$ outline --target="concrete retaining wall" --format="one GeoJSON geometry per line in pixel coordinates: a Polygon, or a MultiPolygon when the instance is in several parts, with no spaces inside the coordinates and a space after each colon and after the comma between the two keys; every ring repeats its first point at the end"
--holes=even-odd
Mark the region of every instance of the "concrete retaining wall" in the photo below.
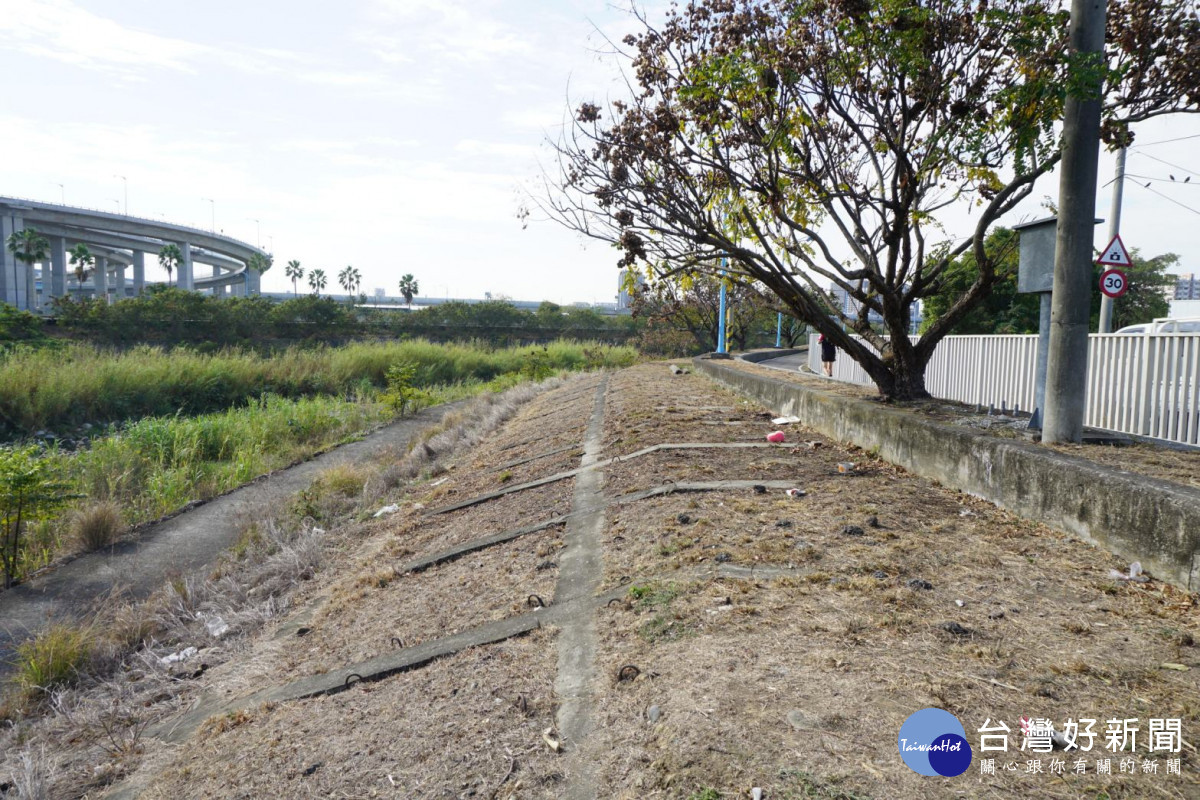
{"type": "Polygon", "coordinates": [[[695,369],[723,385],[755,399],[780,415],[796,415],[808,426],[832,438],[859,446],[916,474],[989,501],[1029,519],[1065,530],[1131,561],[1138,560],[1155,577],[1193,591],[1200,590],[1200,491],[1176,484],[1099,465],[1026,442],[992,437],[962,428],[932,422],[907,411],[827,393],[792,382],[737,369],[736,362],[695,359],[695,369]]]}

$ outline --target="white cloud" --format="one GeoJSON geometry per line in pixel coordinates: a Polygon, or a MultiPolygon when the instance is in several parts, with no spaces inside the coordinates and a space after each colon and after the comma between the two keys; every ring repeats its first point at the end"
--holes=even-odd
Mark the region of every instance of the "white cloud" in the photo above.
{"type": "Polygon", "coordinates": [[[0,15],[0,44],[34,55],[53,58],[69,63],[123,70],[146,66],[193,72],[191,61],[209,52],[209,48],[184,40],[162,36],[122,26],[111,20],[94,14],[67,0],[28,0],[17,3],[8,3],[0,15]]]}

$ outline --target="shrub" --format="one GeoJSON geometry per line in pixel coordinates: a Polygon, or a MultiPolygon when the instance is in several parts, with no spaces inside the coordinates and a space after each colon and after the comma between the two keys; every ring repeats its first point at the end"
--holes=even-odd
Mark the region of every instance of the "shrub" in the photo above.
{"type": "Polygon", "coordinates": [[[387,388],[380,399],[393,410],[397,415],[401,415],[421,404],[428,401],[428,394],[415,386],[415,382],[418,366],[411,362],[400,362],[389,367],[386,374],[387,388]]]}
{"type": "Polygon", "coordinates": [[[0,566],[3,570],[5,588],[9,587],[20,578],[24,570],[23,556],[26,552],[21,539],[28,524],[46,518],[53,510],[61,507],[77,496],[67,493],[68,485],[58,478],[56,464],[51,460],[39,458],[37,447],[30,446],[22,448],[0,448],[0,566]]]}

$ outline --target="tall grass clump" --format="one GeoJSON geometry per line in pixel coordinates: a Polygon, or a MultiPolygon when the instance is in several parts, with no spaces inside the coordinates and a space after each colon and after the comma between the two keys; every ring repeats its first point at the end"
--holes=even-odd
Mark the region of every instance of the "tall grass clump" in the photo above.
{"type": "Polygon", "coordinates": [[[125,530],[120,506],[110,501],[102,501],[92,505],[77,509],[70,519],[72,539],[81,551],[90,552],[112,546],[125,530]]]}
{"type": "Polygon", "coordinates": [[[149,416],[194,415],[245,404],[266,393],[288,398],[353,394],[367,385],[377,390],[386,387],[388,369],[399,362],[415,365],[414,384],[421,387],[472,381],[488,381],[507,374],[520,374],[532,358],[541,358],[551,370],[626,366],[637,360],[634,348],[564,341],[539,346],[497,349],[480,342],[437,344],[422,340],[358,343],[339,347],[291,348],[267,355],[239,349],[208,354],[186,349],[142,346],[116,353],[81,344],[54,350],[22,350],[0,358],[0,429],[0,433],[22,436],[44,429],[60,430],[88,423],[108,423],[149,416]]]}
{"type": "Polygon", "coordinates": [[[15,659],[15,681],[28,695],[45,694],[55,687],[74,679],[87,664],[91,651],[88,631],[70,624],[54,624],[17,647],[15,659]]]}

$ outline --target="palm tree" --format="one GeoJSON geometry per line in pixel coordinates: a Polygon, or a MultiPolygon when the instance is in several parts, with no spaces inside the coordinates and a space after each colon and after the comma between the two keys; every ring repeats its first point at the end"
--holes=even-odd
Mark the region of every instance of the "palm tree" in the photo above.
{"type": "Polygon", "coordinates": [[[248,267],[261,275],[270,269],[273,264],[273,258],[270,254],[265,255],[258,253],[254,253],[247,262],[248,267]]]}
{"type": "Polygon", "coordinates": [[[94,263],[94,258],[91,254],[89,249],[84,243],[80,242],[70,249],[69,254],[69,261],[75,268],[75,274],[81,294],[84,281],[90,269],[94,263]]]}
{"type": "Polygon", "coordinates": [[[351,268],[350,277],[351,281],[354,287],[354,294],[361,294],[361,285],[362,279],[361,272],[356,268],[351,268]]]}
{"type": "Polygon", "coordinates": [[[339,283],[347,293],[349,302],[353,302],[352,291],[353,285],[353,276],[354,268],[348,265],[342,270],[338,274],[337,278],[339,283]]]}
{"type": "Polygon", "coordinates": [[[171,285],[171,280],[172,274],[175,269],[183,260],[183,255],[178,245],[172,243],[163,246],[160,250],[158,256],[158,261],[160,265],[168,274],[168,284],[171,285]]]}
{"type": "MultiPolygon", "coordinates": [[[[25,264],[29,275],[32,275],[32,264],[46,260],[49,244],[48,240],[33,228],[27,228],[10,234],[7,240],[7,247],[16,259],[25,264]]],[[[31,297],[34,290],[32,277],[29,278],[29,293],[26,297],[31,297]]],[[[32,303],[27,302],[28,306],[32,307],[32,303]]]]}
{"type": "Polygon", "coordinates": [[[399,285],[399,290],[404,297],[406,305],[411,305],[414,296],[418,293],[419,289],[417,282],[412,274],[405,274],[401,279],[399,285]]]}
{"type": "Polygon", "coordinates": [[[294,294],[298,299],[297,281],[304,277],[304,270],[298,260],[293,259],[286,264],[285,269],[285,276],[289,278],[293,283],[294,294]]]}
{"type": "Polygon", "coordinates": [[[310,271],[309,275],[308,282],[313,291],[314,295],[319,297],[321,291],[326,287],[326,275],[323,269],[317,268],[310,271]]]}

